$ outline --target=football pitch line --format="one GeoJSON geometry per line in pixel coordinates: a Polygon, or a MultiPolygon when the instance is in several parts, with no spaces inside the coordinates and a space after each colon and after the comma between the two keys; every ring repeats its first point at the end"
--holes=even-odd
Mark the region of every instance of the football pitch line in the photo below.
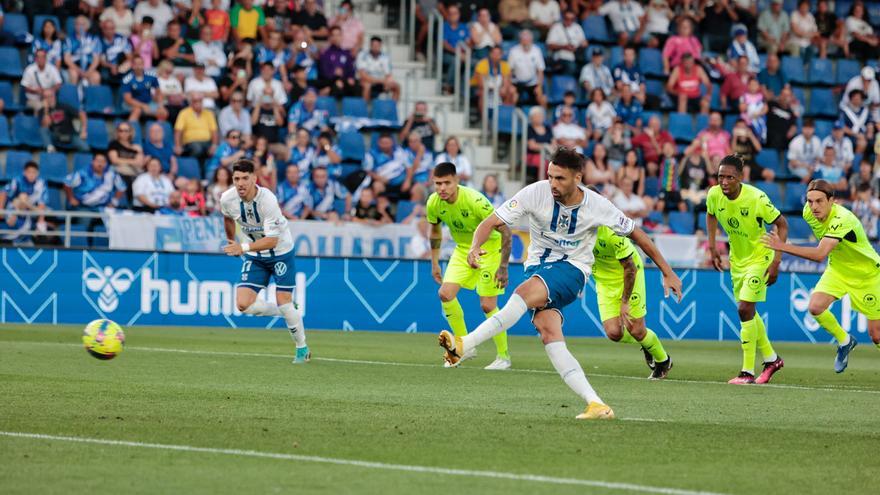
{"type": "MultiPolygon", "coordinates": [[[[291,359],[292,355],[282,354],[246,352],[195,350],[187,349],[156,347],[124,347],[128,350],[151,352],[157,352],[238,357],[262,357],[291,359]]],[[[880,395],[880,390],[843,387],[822,387],[801,385],[775,384],[762,384],[760,388],[767,388],[832,392],[871,394],[880,395]]],[[[407,367],[430,368],[439,368],[440,364],[411,363],[323,357],[311,357],[317,361],[351,364],[407,367]]],[[[676,383],[731,386],[725,381],[695,380],[667,378],[662,381],[676,383]]],[[[627,380],[634,380],[645,381],[645,377],[639,376],[593,373],[587,372],[587,376],[627,380]]],[[[546,374],[557,375],[556,371],[548,370],[512,368],[503,372],[546,374]]],[[[69,346],[82,347],[78,344],[68,343],[28,342],[28,344],[69,346]]]]}
{"type": "Polygon", "coordinates": [[[439,475],[519,481],[556,485],[580,486],[629,492],[650,493],[668,495],[723,495],[716,492],[697,491],[691,490],[575,478],[568,478],[529,474],[522,474],[496,471],[447,468],[431,466],[410,465],[328,457],[267,452],[237,449],[200,447],[187,445],[165,444],[45,434],[22,432],[0,431],[0,436],[14,438],[112,446],[196,453],[293,461],[358,467],[368,469],[439,475]]]}

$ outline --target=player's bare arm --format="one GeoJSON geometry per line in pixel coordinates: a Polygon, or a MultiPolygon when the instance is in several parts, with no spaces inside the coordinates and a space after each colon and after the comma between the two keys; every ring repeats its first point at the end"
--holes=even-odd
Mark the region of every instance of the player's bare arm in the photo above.
{"type": "Polygon", "coordinates": [[[636,226],[629,236],[636,244],[655,264],[660,269],[663,276],[662,284],[664,289],[664,296],[668,298],[670,291],[676,296],[679,303],[682,298],[682,283],[680,279],[674,272],[663,256],[649,237],[642,229],[636,226]]]}
{"type": "Polygon", "coordinates": [[[501,259],[499,267],[496,272],[495,279],[497,288],[506,288],[508,281],[508,267],[510,255],[512,247],[512,233],[510,227],[503,223],[494,229],[501,234],[501,259]]]}
{"type": "MultiPolygon", "coordinates": [[[[781,251],[775,251],[774,259],[767,269],[766,274],[768,286],[772,286],[776,281],[778,277],[782,253],[781,251]]],[[[788,222],[781,213],[773,223],[773,231],[783,243],[787,240],[788,230],[788,222]]]]}
{"type": "Polygon", "coordinates": [[[481,247],[489,238],[493,230],[497,229],[502,225],[506,225],[494,212],[481,222],[474,233],[472,243],[468,253],[467,260],[469,265],[475,269],[480,268],[481,257],[487,253],[481,247]]]}
{"type": "Polygon", "coordinates": [[[619,261],[622,266],[624,271],[623,290],[621,298],[620,315],[620,322],[623,328],[632,329],[633,323],[629,315],[630,311],[629,303],[634,287],[638,269],[631,256],[619,261]]]}
{"type": "Polygon", "coordinates": [[[723,271],[724,269],[721,257],[717,249],[716,241],[718,226],[717,218],[711,214],[707,214],[706,220],[709,248],[714,268],[718,271],[723,271]]]}
{"type": "Polygon", "coordinates": [[[236,238],[236,225],[235,221],[231,218],[224,216],[224,228],[228,242],[233,242],[236,238]]]}
{"type": "Polygon", "coordinates": [[[431,224],[431,231],[429,239],[431,250],[432,271],[432,275],[436,283],[441,284],[442,282],[442,275],[440,265],[440,251],[442,243],[442,231],[440,223],[431,224]]]}
{"type": "Polygon", "coordinates": [[[813,261],[817,262],[821,262],[826,259],[829,254],[841,240],[829,237],[823,237],[817,246],[810,247],[804,246],[796,246],[788,243],[775,232],[770,232],[763,237],[762,241],[765,245],[779,253],[786,253],[813,261]]]}

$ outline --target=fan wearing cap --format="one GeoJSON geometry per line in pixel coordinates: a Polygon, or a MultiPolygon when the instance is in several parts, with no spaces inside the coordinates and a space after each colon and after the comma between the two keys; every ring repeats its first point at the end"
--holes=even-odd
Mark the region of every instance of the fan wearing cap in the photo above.
{"type": "Polygon", "coordinates": [[[614,86],[614,80],[610,69],[604,65],[604,52],[602,48],[598,47],[593,47],[591,54],[591,63],[584,66],[580,73],[579,81],[584,88],[586,94],[590,94],[593,89],[602,89],[606,97],[610,97],[614,86]]]}
{"type": "Polygon", "coordinates": [[[866,97],[865,103],[871,110],[874,121],[880,121],[880,116],[878,110],[880,107],[880,84],[876,79],[876,71],[871,67],[867,66],[862,68],[861,72],[849,80],[842,94],[840,105],[841,110],[849,104],[849,96],[850,92],[856,89],[862,90],[866,97]]]}
{"type": "Polygon", "coordinates": [[[842,169],[849,171],[853,164],[854,156],[854,149],[852,140],[848,139],[844,132],[845,124],[841,119],[834,122],[831,134],[823,139],[822,146],[824,148],[830,147],[834,149],[835,155],[835,166],[842,169]]]}
{"type": "Polygon", "coordinates": [[[735,60],[742,56],[747,57],[749,64],[749,73],[757,74],[760,70],[760,60],[757,50],[752,42],[748,38],[748,31],[745,25],[741,24],[735,24],[732,30],[733,39],[728,50],[728,60],[735,60]]]}

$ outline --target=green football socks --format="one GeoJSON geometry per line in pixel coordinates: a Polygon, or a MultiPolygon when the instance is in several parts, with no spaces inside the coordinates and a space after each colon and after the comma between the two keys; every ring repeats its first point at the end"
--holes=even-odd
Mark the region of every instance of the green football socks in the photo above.
{"type": "MultiPolygon", "coordinates": [[[[497,358],[498,357],[508,360],[510,360],[508,345],[508,339],[506,331],[504,331],[492,337],[496,347],[497,358]]],[[[484,313],[487,319],[491,317],[499,311],[497,307],[488,312],[484,313]]]]}
{"type": "Polygon", "coordinates": [[[836,339],[839,345],[846,345],[849,340],[849,335],[841,326],[835,317],[827,308],[825,311],[818,315],[813,315],[814,319],[829,333],[836,339]]]}
{"type": "Polygon", "coordinates": [[[641,346],[649,352],[654,359],[655,362],[663,362],[667,360],[668,356],[660,340],[657,336],[655,332],[650,329],[646,329],[646,335],[640,343],[641,346]]]}
{"type": "Polygon", "coordinates": [[[758,332],[758,327],[757,318],[753,318],[752,320],[741,322],[741,342],[743,353],[743,360],[742,371],[747,372],[754,375],[756,353],[758,332]]]}
{"type": "Polygon", "coordinates": [[[774,362],[778,357],[773,348],[769,340],[764,322],[760,314],[756,313],[754,319],[757,324],[757,349],[761,352],[764,362],[774,362]]]}
{"type": "Polygon", "coordinates": [[[464,317],[463,309],[456,297],[450,301],[446,302],[440,301],[447,320],[452,331],[457,336],[464,336],[468,333],[464,317]]]}
{"type": "Polygon", "coordinates": [[[639,342],[625,329],[623,329],[623,334],[619,342],[622,343],[635,344],[639,344],[639,342]]]}

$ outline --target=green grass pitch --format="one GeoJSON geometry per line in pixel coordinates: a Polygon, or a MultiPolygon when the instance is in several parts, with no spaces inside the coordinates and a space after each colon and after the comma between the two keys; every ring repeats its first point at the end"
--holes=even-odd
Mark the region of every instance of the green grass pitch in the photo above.
{"type": "Polygon", "coordinates": [[[721,383],[738,371],[741,353],[737,342],[665,342],[676,364],[667,382],[650,382],[638,348],[595,339],[569,339],[569,345],[600,394],[616,411],[619,421],[582,422],[572,419],[584,407],[553,371],[536,336],[511,338],[515,372],[491,372],[480,369],[494,358],[490,342],[481,348],[479,357],[459,369],[443,369],[434,334],[312,331],[308,339],[316,359],[305,366],[291,366],[292,342],[284,331],[138,327],[127,329],[127,349],[116,360],[102,363],[81,349],[79,326],[0,326],[0,493],[378,493],[524,493],[533,494],[604,493],[878,493],[877,455],[880,444],[880,355],[863,334],[845,375],[832,373],[833,345],[777,344],[787,364],[771,386],[731,386],[721,383]],[[13,436],[9,433],[42,434],[51,437],[13,436]]]}

